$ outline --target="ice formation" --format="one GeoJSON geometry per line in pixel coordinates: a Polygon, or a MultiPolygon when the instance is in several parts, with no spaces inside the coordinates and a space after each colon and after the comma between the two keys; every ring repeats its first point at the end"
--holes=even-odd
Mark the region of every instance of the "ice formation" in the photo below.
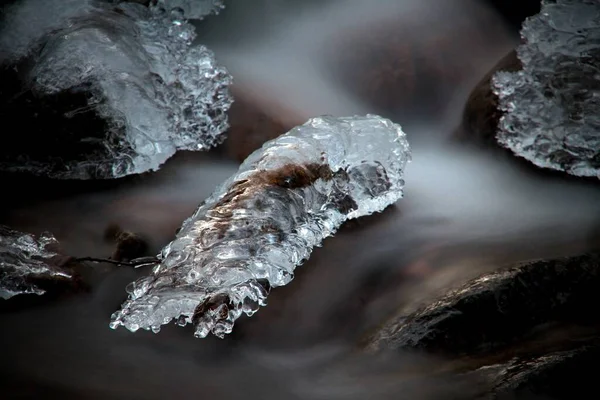
{"type": "Polygon", "coordinates": [[[196,337],[206,337],[210,332],[219,337],[231,332],[235,320],[243,313],[250,316],[266,303],[266,297],[270,288],[285,285],[292,280],[294,269],[308,258],[313,248],[335,232],[344,221],[381,211],[402,197],[404,167],[410,158],[409,146],[401,127],[379,116],[367,115],[341,118],[327,117],[314,118],[274,140],[267,142],[244,161],[236,174],[223,183],[183,224],[175,240],[165,247],[159,257],[160,261],[149,276],[132,283],[127,289],[130,297],[112,317],[111,327],[125,326],[129,330],[150,329],[155,332],[174,319],[181,325],[194,323],[196,337]]]}
{"type": "Polygon", "coordinates": [[[50,233],[44,233],[37,238],[30,234],[14,231],[0,224],[0,298],[7,299],[20,294],[44,294],[45,290],[39,285],[45,281],[62,281],[73,279],[72,273],[56,265],[56,260],[59,255],[54,250],[59,246],[56,240],[50,233]]]}
{"type": "Polygon", "coordinates": [[[92,0],[26,0],[6,10],[5,27],[0,34],[0,42],[4,47],[0,56],[4,74],[15,74],[6,81],[23,82],[11,95],[6,87],[3,102],[8,104],[0,113],[4,121],[15,118],[25,121],[25,128],[0,151],[0,169],[32,172],[57,178],[83,179],[96,178],[114,178],[156,169],[178,150],[204,150],[221,142],[223,132],[228,128],[227,113],[232,101],[228,88],[232,80],[227,71],[216,64],[213,53],[203,46],[190,46],[195,37],[194,27],[185,20],[182,9],[174,8],[167,11],[159,7],[147,7],[132,3],[111,4],[92,0]]]}
{"type": "Polygon", "coordinates": [[[181,9],[183,12],[186,19],[202,19],[211,14],[217,14],[225,7],[224,0],[158,0],[158,5],[167,10],[171,10],[177,8],[181,9]]]}
{"type": "Polygon", "coordinates": [[[525,21],[521,32],[524,42],[517,50],[524,69],[517,72],[498,72],[493,79],[493,90],[498,95],[500,107],[504,114],[500,121],[497,140],[504,146],[538,166],[563,171],[579,176],[600,176],[600,69],[600,3],[596,0],[543,0],[541,12],[525,21]]]}

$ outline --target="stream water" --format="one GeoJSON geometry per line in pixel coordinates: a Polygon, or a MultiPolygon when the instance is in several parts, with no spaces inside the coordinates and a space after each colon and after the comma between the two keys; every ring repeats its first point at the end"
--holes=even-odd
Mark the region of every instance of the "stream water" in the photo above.
{"type": "MultiPolygon", "coordinates": [[[[512,262],[582,252],[598,245],[594,232],[600,221],[600,191],[597,186],[539,175],[483,151],[447,145],[446,139],[456,126],[469,89],[516,42],[515,35],[491,10],[470,1],[386,1],[306,2],[301,6],[282,1],[231,1],[224,13],[199,24],[199,37],[231,71],[239,87],[260,106],[298,121],[323,113],[381,112],[403,125],[413,144],[413,161],[407,169],[405,198],[384,212],[349,224],[318,248],[289,285],[272,291],[268,305],[251,318],[242,318],[227,339],[194,339],[191,328],[166,327],[158,334],[108,329],[109,318],[125,298],[125,285],[148,270],[92,264],[83,273],[92,286],[90,292],[49,301],[36,300],[26,306],[0,311],[0,377],[8,397],[117,398],[141,399],[184,398],[258,399],[467,398],[486,384],[476,378],[465,380],[439,368],[446,362],[401,354],[368,356],[356,351],[356,342],[397,309],[412,310],[431,297],[474,276],[512,262]],[[391,22],[399,29],[407,29],[406,41],[415,46],[428,46],[429,63],[439,61],[441,75],[447,65],[463,65],[461,79],[440,80],[440,91],[420,89],[409,94],[421,102],[441,100],[439,108],[417,107],[409,114],[384,111],[353,95],[332,77],[343,72],[331,63],[343,55],[325,51],[327,39],[391,22]],[[471,44],[474,34],[480,33],[478,47],[471,44]]],[[[78,190],[44,183],[20,192],[14,180],[10,180],[10,206],[0,214],[0,222],[27,232],[52,231],[70,255],[107,257],[113,246],[103,240],[103,232],[111,222],[147,237],[153,254],[170,241],[179,225],[217,185],[237,170],[237,162],[217,153],[176,155],[159,172],[129,179],[125,183],[78,190]]]]}

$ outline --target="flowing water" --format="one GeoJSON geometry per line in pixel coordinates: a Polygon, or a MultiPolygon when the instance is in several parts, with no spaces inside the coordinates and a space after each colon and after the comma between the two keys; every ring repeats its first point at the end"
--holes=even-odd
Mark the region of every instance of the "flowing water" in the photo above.
{"type": "MultiPolygon", "coordinates": [[[[241,318],[228,339],[194,339],[191,328],[167,327],[158,334],[108,329],[109,317],[125,298],[125,285],[147,270],[92,264],[83,272],[92,286],[89,293],[5,309],[0,315],[0,374],[9,395],[73,398],[114,398],[329,399],[388,398],[425,399],[468,398],[486,385],[483,380],[457,378],[441,368],[448,360],[432,360],[404,354],[364,355],[357,351],[357,341],[397,309],[410,310],[435,295],[474,276],[512,262],[585,251],[595,246],[594,233],[600,219],[600,191],[592,185],[533,174],[519,165],[478,150],[447,145],[446,139],[456,126],[469,89],[516,41],[516,34],[480,2],[432,0],[305,2],[302,6],[290,1],[231,1],[223,15],[209,18],[199,26],[199,37],[231,71],[243,95],[278,117],[301,122],[312,115],[380,112],[402,124],[413,144],[413,161],[407,169],[405,198],[384,212],[349,224],[314,253],[289,285],[272,291],[268,305],[251,318],[241,318]],[[414,100],[410,113],[385,109],[349,91],[336,77],[353,71],[354,65],[334,63],[353,49],[339,50],[330,44],[359,31],[367,40],[369,31],[380,25],[402,30],[399,51],[405,43],[427,49],[426,63],[414,63],[414,69],[437,62],[441,77],[453,64],[463,68],[459,77],[438,81],[439,87],[421,86],[405,95],[414,100]],[[427,107],[437,101],[441,107],[427,107]]],[[[214,188],[237,169],[237,162],[216,152],[208,154],[181,154],[171,159],[159,172],[100,187],[75,189],[67,185],[44,182],[19,192],[18,181],[7,179],[12,195],[0,222],[20,230],[38,233],[47,230],[54,233],[69,255],[107,257],[113,246],[103,240],[103,231],[112,222],[146,237],[154,254],[170,241],[179,225],[214,188]]]]}

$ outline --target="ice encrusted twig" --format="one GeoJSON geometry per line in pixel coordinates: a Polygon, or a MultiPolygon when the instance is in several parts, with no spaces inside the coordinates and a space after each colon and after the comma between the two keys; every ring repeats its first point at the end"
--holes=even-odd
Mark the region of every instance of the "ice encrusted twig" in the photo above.
{"type": "Polygon", "coordinates": [[[499,107],[503,112],[496,137],[499,143],[538,166],[567,172],[577,176],[600,176],[600,75],[600,3],[596,0],[543,0],[541,13],[527,19],[521,32],[524,42],[517,50],[524,69],[517,72],[497,72],[493,79],[493,89],[499,98],[499,107]]]}
{"type": "Polygon", "coordinates": [[[0,66],[7,79],[23,84],[7,85],[6,103],[0,113],[3,119],[18,119],[16,126],[23,125],[17,139],[7,142],[0,153],[0,169],[71,179],[112,178],[155,170],[178,150],[206,150],[220,143],[224,138],[222,134],[228,127],[227,112],[233,101],[228,89],[232,79],[226,69],[217,65],[213,53],[204,46],[192,46],[196,29],[184,19],[183,10],[176,8],[166,11],[162,8],[124,2],[116,5],[96,0],[25,0],[6,9],[4,29],[0,29],[0,40],[5,46],[0,52],[0,66]],[[7,93],[14,86],[15,94],[7,93]]]}
{"type": "Polygon", "coordinates": [[[211,332],[220,338],[231,332],[235,320],[243,313],[251,315],[264,305],[270,288],[284,285],[292,280],[294,269],[308,259],[312,249],[337,230],[344,221],[381,211],[402,197],[404,167],[410,158],[409,145],[400,126],[378,116],[369,115],[340,118],[328,117],[314,118],[276,139],[266,143],[246,159],[237,172],[219,187],[183,224],[175,240],[165,247],[160,256],[160,262],[149,275],[128,286],[129,298],[112,317],[111,328],[122,325],[133,332],[141,328],[158,332],[160,326],[174,319],[181,325],[194,322],[196,337],[205,337],[211,332]]]}
{"type": "Polygon", "coordinates": [[[73,273],[57,265],[56,261],[59,256],[55,251],[58,246],[56,239],[50,233],[43,233],[37,238],[33,235],[12,230],[0,224],[0,298],[7,299],[20,294],[44,294],[45,290],[39,286],[39,282],[46,281],[68,281],[73,279],[73,273]]]}

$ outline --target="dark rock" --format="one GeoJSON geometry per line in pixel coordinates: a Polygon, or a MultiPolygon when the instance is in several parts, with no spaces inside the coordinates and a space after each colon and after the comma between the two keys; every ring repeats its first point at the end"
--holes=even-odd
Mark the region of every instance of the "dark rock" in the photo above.
{"type": "Polygon", "coordinates": [[[463,112],[461,127],[455,131],[455,138],[460,141],[471,142],[475,142],[493,147],[501,148],[496,141],[496,134],[498,127],[498,122],[503,113],[498,108],[498,96],[492,91],[491,80],[495,73],[499,71],[515,72],[522,68],[522,64],[518,58],[515,50],[512,50],[489,71],[484,77],[475,87],[469,96],[463,112]]]}
{"type": "Polygon", "coordinates": [[[490,376],[494,386],[490,393],[480,398],[480,400],[530,400],[534,399],[553,400],[564,400],[592,398],[597,397],[598,388],[597,383],[597,364],[600,357],[600,347],[597,340],[595,344],[585,346],[572,350],[553,352],[542,356],[527,358],[516,358],[505,364],[491,366],[484,368],[490,376]]]}
{"type": "Polygon", "coordinates": [[[148,255],[149,246],[147,240],[140,235],[129,231],[125,231],[115,224],[112,224],[107,227],[104,234],[105,240],[115,243],[116,247],[110,258],[116,261],[128,261],[148,255]]]}
{"type": "Polygon", "coordinates": [[[575,257],[527,263],[513,268],[484,275],[455,290],[411,315],[398,315],[390,320],[374,335],[367,340],[367,346],[371,349],[390,349],[415,350],[450,355],[466,355],[489,354],[550,329],[554,323],[565,323],[583,325],[592,325],[600,323],[600,317],[589,309],[591,304],[597,304],[600,300],[600,254],[589,254],[575,257]]]}
{"type": "MultiPolygon", "coordinates": [[[[108,156],[103,142],[112,127],[109,121],[98,114],[98,108],[89,105],[94,102],[101,103],[105,100],[96,97],[94,89],[91,84],[85,84],[53,94],[42,94],[28,88],[22,73],[26,67],[18,64],[8,67],[0,68],[0,79],[3,83],[0,89],[0,119],[13,126],[18,126],[19,133],[7,135],[3,138],[0,166],[2,170],[19,171],[35,171],[38,176],[69,176],[69,163],[81,166],[80,176],[97,177],[97,163],[84,163],[85,159],[94,160],[103,160],[108,156]],[[85,139],[80,135],[85,131],[85,139]]],[[[132,147],[122,147],[118,150],[126,157],[135,155],[132,147]]],[[[117,137],[124,134],[116,132],[117,137]]]]}

